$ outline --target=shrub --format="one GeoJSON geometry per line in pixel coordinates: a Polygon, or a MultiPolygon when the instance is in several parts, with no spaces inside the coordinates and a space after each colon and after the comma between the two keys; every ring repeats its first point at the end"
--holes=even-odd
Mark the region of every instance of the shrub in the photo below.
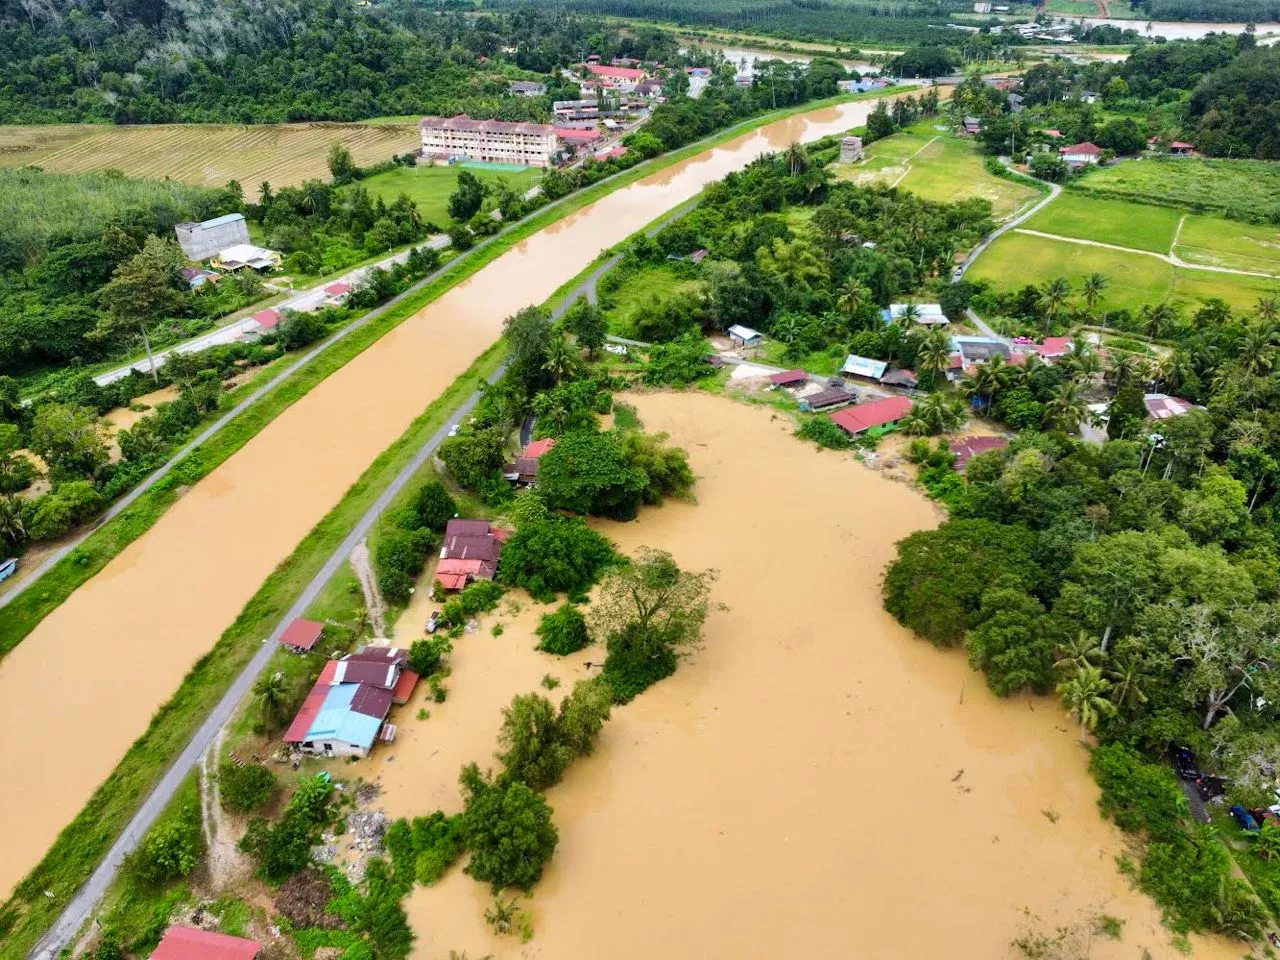
{"type": "Polygon", "coordinates": [[[820,446],[828,449],[841,450],[848,449],[853,445],[853,441],[846,432],[826,417],[812,417],[805,420],[796,432],[797,436],[815,443],[820,446]]]}
{"type": "Polygon", "coordinates": [[[221,803],[224,809],[234,813],[252,812],[264,806],[271,798],[277,787],[276,777],[265,765],[253,763],[240,766],[225,760],[220,766],[218,775],[221,803]]]}
{"type": "Polygon", "coordinates": [[[165,817],[152,828],[133,857],[132,862],[137,874],[145,883],[156,884],[187,876],[194,869],[202,853],[203,841],[201,830],[199,801],[194,798],[184,798],[177,811],[165,817]]]}
{"type": "Polygon", "coordinates": [[[442,532],[451,518],[457,513],[457,505],[442,483],[437,480],[430,480],[422,486],[415,497],[414,504],[421,526],[436,532],[442,532]]]}
{"type": "Polygon", "coordinates": [[[555,612],[543,615],[536,632],[541,639],[537,649],[554,654],[564,656],[581,650],[590,644],[585,618],[572,603],[564,603],[555,612]]]}
{"type": "Polygon", "coordinates": [[[459,595],[446,602],[441,612],[441,619],[446,626],[463,626],[470,617],[494,609],[506,590],[497,582],[478,579],[463,589],[459,595]]]}
{"type": "Polygon", "coordinates": [[[429,637],[414,641],[411,646],[407,663],[408,668],[423,677],[427,677],[437,672],[441,667],[444,657],[452,652],[452,645],[449,640],[443,637],[429,637]]]}
{"type": "Polygon", "coordinates": [[[433,536],[426,530],[391,529],[384,532],[379,539],[374,552],[374,566],[380,591],[388,602],[400,604],[407,603],[414,579],[422,570],[434,544],[433,536]]]}

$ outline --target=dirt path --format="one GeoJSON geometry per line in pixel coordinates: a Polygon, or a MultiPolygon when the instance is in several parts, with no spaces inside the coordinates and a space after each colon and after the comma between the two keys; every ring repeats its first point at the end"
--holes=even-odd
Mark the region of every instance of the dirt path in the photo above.
{"type": "Polygon", "coordinates": [[[202,827],[206,844],[206,857],[210,886],[215,891],[221,890],[248,873],[249,865],[232,836],[221,807],[220,788],[215,768],[227,733],[224,725],[215,741],[201,757],[200,765],[201,785],[202,827]],[[211,762],[215,769],[210,771],[211,762]]]}
{"type": "Polygon", "coordinates": [[[367,610],[374,638],[386,638],[385,607],[376,582],[367,541],[362,539],[351,553],[350,561],[360,583],[364,596],[367,610]]]}
{"type": "Polygon", "coordinates": [[[1165,254],[1153,251],[1142,250],[1109,243],[1081,238],[1067,237],[1031,229],[1018,228],[1016,232],[1051,240],[1112,250],[1155,258],[1176,267],[1186,269],[1273,279],[1280,279],[1280,275],[1257,271],[1251,271],[1234,268],[1197,264],[1185,261],[1173,253],[1165,254]]]}

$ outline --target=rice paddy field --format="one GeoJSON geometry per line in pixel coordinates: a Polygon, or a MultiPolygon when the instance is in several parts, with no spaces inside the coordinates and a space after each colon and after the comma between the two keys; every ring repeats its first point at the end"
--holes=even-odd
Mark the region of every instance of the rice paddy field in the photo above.
{"type": "Polygon", "coordinates": [[[1078,186],[1084,190],[1109,194],[1121,199],[1153,202],[1206,210],[1238,209],[1247,211],[1280,205],[1280,164],[1264,161],[1185,158],[1146,159],[1126,161],[1093,170],[1080,180],[1078,186]]]}
{"type": "Polygon", "coordinates": [[[0,126],[0,167],[35,165],[51,171],[82,172],[117,169],[134,178],[169,179],[199,185],[220,186],[233,179],[241,182],[247,194],[254,194],[262,181],[278,186],[297,185],[310,178],[328,178],[327,155],[334,142],[345,144],[357,164],[368,165],[417,148],[420,141],[416,126],[409,124],[375,124],[302,123],[274,125],[148,125],[123,127],[93,125],[0,126]]]}
{"type": "Polygon", "coordinates": [[[367,178],[361,182],[373,198],[382,197],[388,204],[404,193],[414,200],[423,218],[443,226],[450,222],[447,208],[449,196],[454,192],[457,179],[461,169],[467,169],[485,184],[492,184],[504,180],[520,193],[537,184],[543,174],[540,169],[529,168],[511,171],[464,165],[399,168],[367,178]]]}
{"type": "Polygon", "coordinates": [[[1188,215],[1178,236],[1175,252],[1183,261],[1271,273],[1280,275],[1280,227],[1247,224],[1204,215],[1188,215]]]}
{"type": "Polygon", "coordinates": [[[930,123],[916,125],[904,132],[876,141],[866,147],[866,160],[853,164],[832,164],[831,168],[840,178],[866,185],[895,186],[910,190],[928,200],[946,202],[975,197],[990,200],[996,220],[1006,219],[1041,195],[1032,185],[994,176],[987,172],[977,146],[971,141],[937,129],[930,123]]]}
{"type": "Polygon", "coordinates": [[[1110,282],[1102,298],[1103,308],[1138,310],[1141,306],[1168,301],[1185,308],[1194,308],[1198,303],[1216,296],[1237,309],[1251,308],[1261,296],[1280,296],[1280,280],[1179,268],[1151,256],[1059,241],[1014,231],[997,238],[968,272],[969,279],[990,281],[997,289],[1019,289],[1028,284],[1038,285],[1060,276],[1069,279],[1078,293],[1083,277],[1096,272],[1107,276],[1110,282]]]}
{"type": "Polygon", "coordinates": [[[1106,199],[1065,191],[1059,197],[1022,225],[1026,228],[1062,236],[1085,239],[1167,254],[1172,246],[1182,212],[1173,208],[1106,199]]]}

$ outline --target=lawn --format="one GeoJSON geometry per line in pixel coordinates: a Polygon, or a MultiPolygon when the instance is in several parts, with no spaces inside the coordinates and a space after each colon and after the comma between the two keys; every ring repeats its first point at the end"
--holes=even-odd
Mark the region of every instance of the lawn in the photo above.
{"type": "Polygon", "coordinates": [[[1219,297],[1235,308],[1251,308],[1260,296],[1280,294],[1280,281],[1176,268],[1153,257],[1069,243],[1013,232],[999,238],[983,254],[968,274],[972,280],[987,280],[1000,289],[1017,289],[1027,284],[1040,284],[1057,277],[1068,277],[1078,294],[1083,277],[1097,271],[1111,280],[1102,299],[1103,308],[1136,310],[1146,304],[1155,304],[1168,300],[1180,306],[1191,307],[1208,298],[1219,297]]]}
{"type": "Polygon", "coordinates": [[[173,180],[200,185],[221,186],[233,179],[241,183],[247,196],[256,196],[259,184],[267,180],[274,187],[297,185],[310,178],[329,179],[327,155],[334,142],[345,144],[357,164],[369,165],[416,148],[421,141],[415,124],[380,124],[302,123],[273,125],[182,124],[125,126],[95,125],[0,126],[0,166],[36,165],[52,171],[79,172],[118,169],[130,176],[173,180]]]}
{"type": "Polygon", "coordinates": [[[633,320],[638,311],[645,305],[654,300],[663,301],[697,288],[700,281],[694,278],[681,276],[679,268],[663,264],[646,266],[632,272],[627,273],[618,287],[607,291],[601,290],[600,304],[608,319],[610,333],[631,339],[634,333],[633,320]]]}
{"type": "MultiPolygon", "coordinates": [[[[459,172],[463,166],[428,166],[394,169],[360,181],[373,198],[380,197],[390,204],[404,192],[415,202],[424,219],[443,226],[450,222],[447,210],[448,198],[454,191],[459,172]]],[[[542,171],[534,168],[518,171],[507,171],[479,168],[468,170],[484,183],[491,184],[503,179],[522,192],[535,185],[541,179],[542,171]]]]}
{"type": "Polygon", "coordinates": [[[1182,213],[1171,208],[1141,204],[1065,192],[1024,224],[1025,228],[1063,236],[1093,240],[1143,250],[1168,254],[1182,213]]]}
{"type": "Polygon", "coordinates": [[[1179,257],[1189,262],[1280,274],[1280,229],[1270,226],[1248,224],[1205,215],[1188,215],[1184,223],[1175,249],[1179,257]]]}
{"type": "Polygon", "coordinates": [[[870,144],[866,149],[867,160],[856,164],[833,164],[832,168],[840,178],[867,185],[898,186],[911,191],[928,200],[942,203],[976,197],[990,200],[996,220],[1005,219],[1039,195],[1035,187],[1026,183],[994,176],[985,169],[983,158],[973,142],[935,129],[933,122],[913,126],[910,132],[897,134],[870,144]]]}
{"type": "Polygon", "coordinates": [[[1106,193],[1133,200],[1157,202],[1194,209],[1255,211],[1280,205],[1280,164],[1262,161],[1178,158],[1131,160],[1091,171],[1077,183],[1080,190],[1106,193]]]}

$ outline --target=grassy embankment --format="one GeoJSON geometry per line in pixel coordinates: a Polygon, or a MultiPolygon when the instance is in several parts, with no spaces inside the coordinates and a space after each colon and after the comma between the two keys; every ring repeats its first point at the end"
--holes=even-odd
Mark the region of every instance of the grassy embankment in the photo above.
{"type": "Polygon", "coordinates": [[[454,191],[458,175],[465,168],[487,186],[503,178],[520,194],[536,185],[541,178],[542,171],[533,169],[509,172],[498,170],[453,165],[447,167],[429,166],[395,169],[364,179],[361,183],[373,198],[381,198],[388,203],[394,202],[401,194],[407,194],[416,204],[424,220],[443,226],[451,222],[448,212],[448,198],[454,191]]]}
{"type": "Polygon", "coordinates": [[[935,117],[915,123],[905,131],[871,143],[865,148],[866,160],[855,164],[834,163],[831,167],[839,178],[866,185],[895,186],[912,191],[928,201],[953,202],[959,199],[978,198],[989,200],[996,221],[1008,218],[1040,197],[1040,191],[1031,182],[995,176],[986,170],[983,157],[974,141],[937,129],[943,123],[935,117]]]}
{"type": "MultiPolygon", "coordinates": [[[[454,407],[469,394],[475,381],[496,368],[501,353],[497,344],[483,355],[372,465],[271,576],[209,653],[198,661],[172,698],[157,711],[150,725],[0,911],[0,960],[23,957],[90,873],[163,772],[250,657],[260,642],[370,503],[454,407]]],[[[178,487],[196,482],[247,442],[263,426],[356,353],[424,305],[531,234],[620,187],[777,119],[869,96],[855,95],[808,103],[754,118],[597,184],[513,226],[417,294],[338,344],[230,425],[131,508],[102,529],[40,581],[42,589],[31,589],[7,608],[0,629],[0,649],[11,649],[53,608],[154,523],[178,494],[178,487]]]]}

